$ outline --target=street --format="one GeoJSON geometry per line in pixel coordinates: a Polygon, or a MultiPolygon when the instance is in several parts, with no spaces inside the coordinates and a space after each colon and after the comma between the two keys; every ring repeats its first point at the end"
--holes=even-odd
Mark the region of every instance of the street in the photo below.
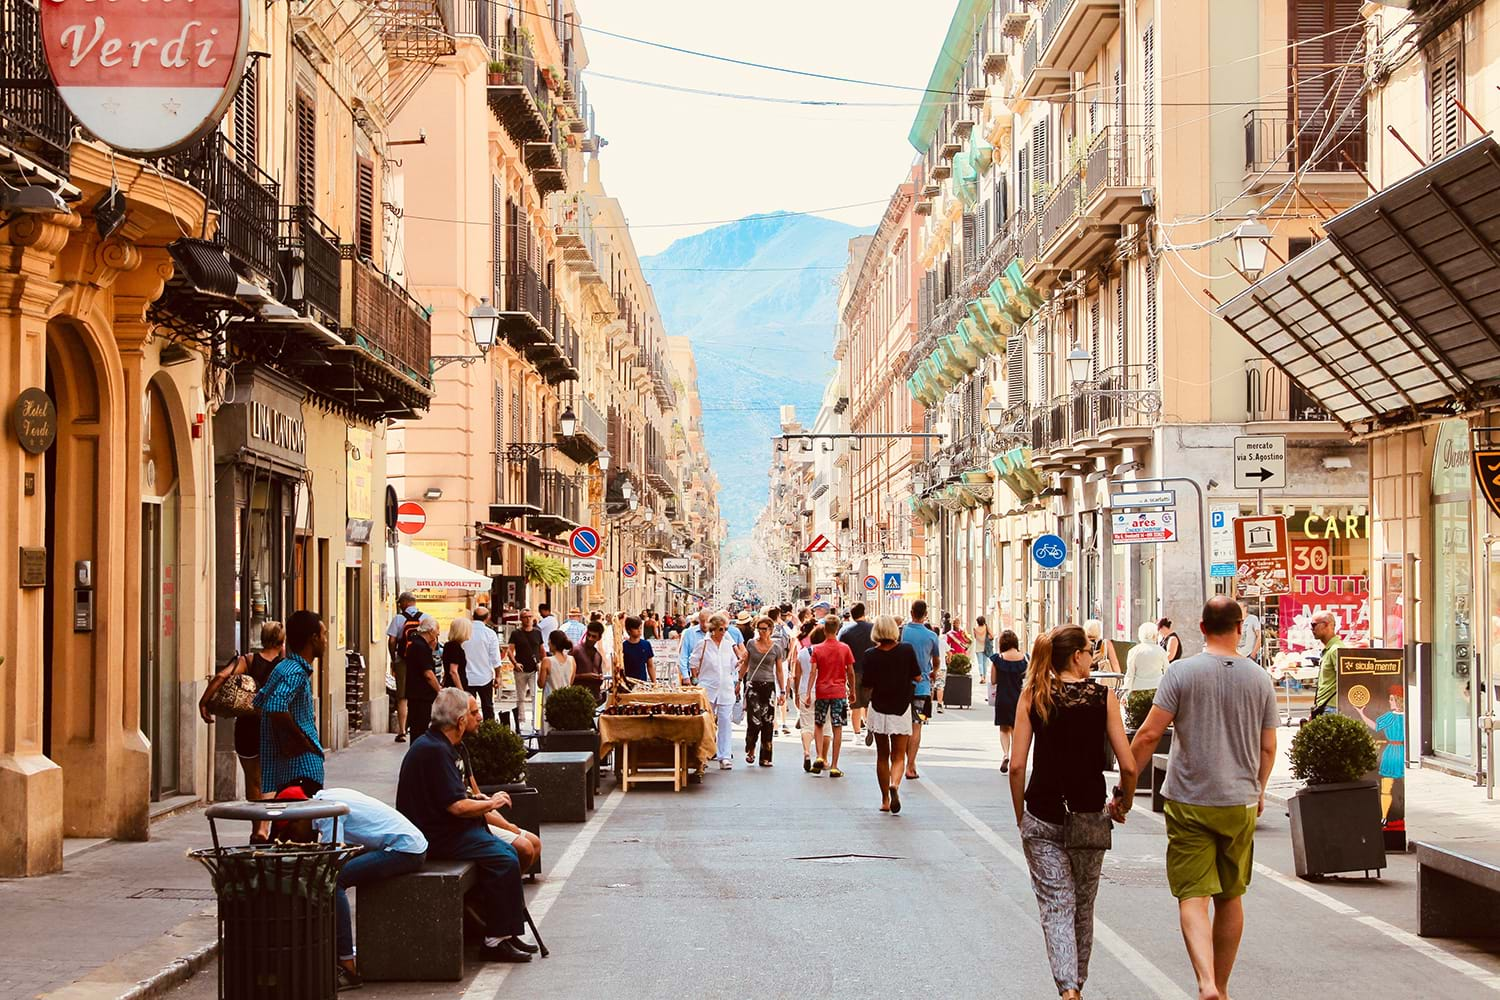
{"type": "MultiPolygon", "coordinates": [[[[656,997],[1043,997],[1055,995],[986,706],[947,713],[926,729],[920,779],[904,787],[902,815],[879,814],[871,748],[846,746],[844,780],[803,774],[795,736],[778,740],[775,768],[713,772],[682,794],[654,789],[606,793],[588,824],[544,827],[548,874],[528,890],[530,908],[553,955],[520,967],[469,965],[470,978],[459,984],[366,984],[362,995],[391,998],[545,996],[632,1000],[656,997]]],[[[1237,997],[1360,996],[1474,997],[1500,993],[1500,952],[1416,937],[1415,863],[1400,855],[1380,880],[1331,880],[1317,886],[1292,879],[1288,823],[1280,807],[1268,806],[1257,840],[1257,874],[1246,904],[1248,924],[1233,985],[1237,997]]],[[[1142,794],[1106,860],[1096,915],[1096,944],[1086,997],[1195,997],[1163,872],[1164,826],[1142,794]]],[[[189,1000],[215,997],[215,973],[211,966],[169,996],[189,1000]]],[[[401,749],[381,742],[372,752],[395,760],[401,749]]]]}

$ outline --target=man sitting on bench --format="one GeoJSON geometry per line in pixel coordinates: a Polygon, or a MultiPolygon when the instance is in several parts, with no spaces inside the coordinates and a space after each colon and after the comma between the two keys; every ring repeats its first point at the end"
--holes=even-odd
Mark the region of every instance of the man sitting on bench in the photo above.
{"type": "Polygon", "coordinates": [[[425,835],[429,843],[429,856],[435,859],[475,861],[479,868],[477,894],[487,931],[480,957],[488,961],[529,962],[537,947],[523,941],[525,906],[520,865],[515,849],[493,835],[484,817],[507,799],[502,793],[483,798],[470,798],[461,769],[462,757],[457,747],[465,729],[469,696],[460,688],[444,688],[433,702],[430,728],[413,741],[400,767],[396,807],[425,835]]]}
{"type": "MultiPolygon", "coordinates": [[[[354,937],[346,889],[420,870],[428,844],[419,830],[395,809],[356,790],[345,788],[324,788],[311,797],[320,801],[342,803],[350,809],[346,817],[281,822],[273,825],[273,839],[305,843],[334,842],[336,826],[340,842],[361,846],[365,849],[346,863],[340,871],[336,885],[338,989],[358,988],[362,983],[356,967],[354,937]]],[[[309,797],[301,787],[293,784],[277,795],[277,800],[305,800],[309,797]]]]}
{"type": "MultiPolygon", "coordinates": [[[[497,808],[487,813],[485,819],[492,833],[515,850],[523,873],[529,872],[540,855],[542,845],[538,835],[525,830],[507,820],[497,808]]],[[[466,784],[473,799],[493,801],[490,797],[483,795],[475,778],[471,761],[466,747],[460,742],[457,747],[462,759],[466,784]]],[[[480,699],[470,693],[464,735],[476,732],[484,720],[480,699]]],[[[502,792],[495,797],[502,799],[500,806],[510,805],[509,795],[502,792]]]]}

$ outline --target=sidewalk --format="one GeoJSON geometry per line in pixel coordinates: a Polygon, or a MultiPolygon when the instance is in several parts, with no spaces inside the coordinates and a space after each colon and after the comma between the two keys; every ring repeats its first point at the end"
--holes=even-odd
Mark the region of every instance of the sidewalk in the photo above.
{"type": "MultiPolygon", "coordinates": [[[[1500,821],[1500,797],[1487,801],[1484,787],[1477,787],[1469,780],[1438,771],[1409,765],[1406,774],[1406,820],[1408,845],[1423,840],[1492,839],[1500,821]]],[[[1268,798],[1284,806],[1288,798],[1298,790],[1301,784],[1292,777],[1288,752],[1297,727],[1284,727],[1278,733],[1278,759],[1268,786],[1268,798]]]]}
{"type": "MultiPolygon", "coordinates": [[[[185,856],[189,850],[210,846],[209,829],[201,807],[153,823],[150,842],[89,842],[66,858],[63,873],[33,878],[0,880],[0,939],[5,942],[5,960],[0,963],[0,1000],[110,1000],[156,996],[185,979],[211,959],[216,936],[214,898],[206,868],[185,856]]],[[[393,801],[404,744],[394,744],[389,735],[372,735],[327,758],[328,784],[356,787],[386,801],[393,801]]],[[[231,823],[219,826],[232,842],[242,842],[249,834],[245,824],[231,823]]]]}

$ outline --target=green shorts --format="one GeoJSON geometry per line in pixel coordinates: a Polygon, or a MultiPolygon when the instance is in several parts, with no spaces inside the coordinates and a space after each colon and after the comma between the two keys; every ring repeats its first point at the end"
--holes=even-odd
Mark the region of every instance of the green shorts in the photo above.
{"type": "Polygon", "coordinates": [[[1191,805],[1169,800],[1165,804],[1168,844],[1166,854],[1167,875],[1172,894],[1179,899],[1210,897],[1220,900],[1242,896],[1247,890],[1253,869],[1253,839],[1257,816],[1256,806],[1213,806],[1191,805]]]}

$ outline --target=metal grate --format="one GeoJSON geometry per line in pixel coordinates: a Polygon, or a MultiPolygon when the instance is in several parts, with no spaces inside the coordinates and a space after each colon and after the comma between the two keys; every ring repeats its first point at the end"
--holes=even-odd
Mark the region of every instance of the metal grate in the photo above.
{"type": "Polygon", "coordinates": [[[126,897],[132,899],[153,899],[195,901],[212,901],[216,899],[216,894],[212,888],[147,888],[126,897]]]}

